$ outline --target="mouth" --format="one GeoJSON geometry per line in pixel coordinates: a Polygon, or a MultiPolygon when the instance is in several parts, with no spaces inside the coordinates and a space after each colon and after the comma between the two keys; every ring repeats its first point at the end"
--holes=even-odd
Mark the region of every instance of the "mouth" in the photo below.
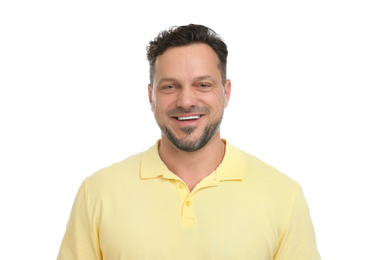
{"type": "Polygon", "coordinates": [[[201,125],[201,122],[202,118],[206,115],[202,114],[196,114],[192,115],[184,114],[178,114],[180,115],[175,115],[171,117],[173,119],[176,129],[174,129],[178,132],[177,128],[185,134],[190,135],[201,125]]]}
{"type": "Polygon", "coordinates": [[[178,121],[188,121],[193,120],[197,120],[203,115],[195,115],[191,116],[187,116],[175,117],[178,121]]]}

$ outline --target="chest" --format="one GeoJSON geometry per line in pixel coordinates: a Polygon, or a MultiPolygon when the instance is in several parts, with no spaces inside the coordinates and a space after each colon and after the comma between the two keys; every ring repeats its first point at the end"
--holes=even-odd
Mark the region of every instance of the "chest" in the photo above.
{"type": "Polygon", "coordinates": [[[277,246],[282,227],[278,214],[274,210],[258,200],[258,195],[246,189],[227,189],[225,185],[203,189],[194,193],[184,190],[177,184],[162,192],[155,190],[143,190],[123,196],[113,195],[108,203],[103,206],[100,223],[98,229],[103,259],[250,259],[272,259],[277,246]]]}

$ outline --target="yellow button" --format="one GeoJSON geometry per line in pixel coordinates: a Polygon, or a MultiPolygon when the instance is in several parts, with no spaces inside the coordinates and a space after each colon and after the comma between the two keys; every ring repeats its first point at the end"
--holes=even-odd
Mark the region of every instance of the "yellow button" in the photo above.
{"type": "Polygon", "coordinates": [[[184,188],[184,184],[180,183],[182,184],[179,184],[179,188],[182,189],[184,188]]]}
{"type": "Polygon", "coordinates": [[[186,204],[188,206],[190,206],[190,201],[187,201],[186,204]]]}

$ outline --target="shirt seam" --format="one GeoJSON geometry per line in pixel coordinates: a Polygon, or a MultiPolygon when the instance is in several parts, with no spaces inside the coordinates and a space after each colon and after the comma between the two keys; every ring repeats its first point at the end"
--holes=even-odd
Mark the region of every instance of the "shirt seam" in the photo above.
{"type": "Polygon", "coordinates": [[[278,254],[280,247],[284,240],[286,235],[288,225],[290,222],[291,216],[293,212],[295,204],[298,191],[299,185],[297,182],[296,187],[293,196],[291,206],[289,211],[288,216],[285,222],[283,229],[283,234],[278,244],[278,248],[275,254],[274,253],[274,258],[278,254]]]}
{"type": "MultiPolygon", "coordinates": [[[[84,181],[84,193],[85,201],[85,205],[87,220],[89,224],[89,228],[93,243],[95,240],[96,242],[96,238],[94,233],[92,229],[93,223],[92,225],[91,218],[91,217],[89,213],[88,206],[88,199],[87,194],[86,181],[84,181]]],[[[96,257],[97,255],[95,251],[96,257]]],[[[99,259],[98,257],[97,259],[99,259]]]]}

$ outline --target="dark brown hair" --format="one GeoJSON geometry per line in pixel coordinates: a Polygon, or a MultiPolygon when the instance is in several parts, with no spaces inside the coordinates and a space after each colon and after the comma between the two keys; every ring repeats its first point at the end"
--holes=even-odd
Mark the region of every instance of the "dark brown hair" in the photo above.
{"type": "Polygon", "coordinates": [[[204,43],[210,46],[215,52],[220,61],[218,67],[221,73],[223,84],[225,86],[226,76],[226,68],[228,52],[227,47],[225,43],[217,33],[211,29],[205,26],[201,25],[189,24],[189,25],[176,27],[176,26],[172,27],[167,30],[160,32],[156,38],[152,41],[150,41],[147,47],[147,56],[150,66],[150,84],[152,84],[154,71],[154,66],[156,58],[164,53],[168,49],[174,47],[185,46],[197,43],[204,43]]]}

